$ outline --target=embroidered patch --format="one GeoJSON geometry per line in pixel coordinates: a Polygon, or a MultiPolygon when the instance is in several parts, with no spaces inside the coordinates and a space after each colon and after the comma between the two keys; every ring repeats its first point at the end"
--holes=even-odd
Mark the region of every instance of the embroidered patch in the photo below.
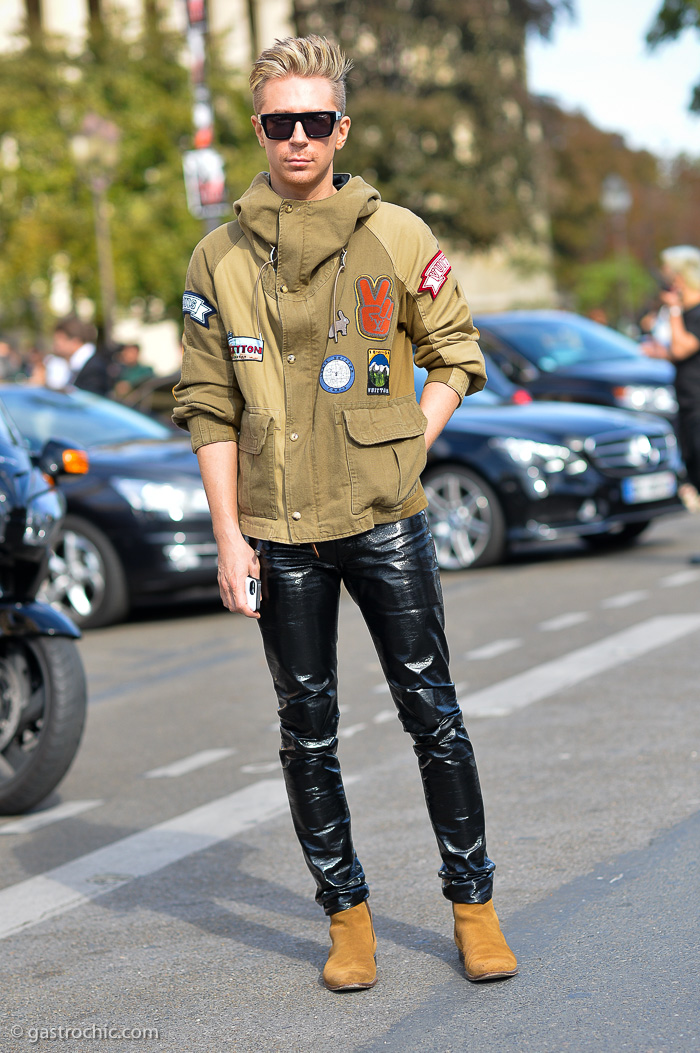
{"type": "Polygon", "coordinates": [[[431,260],[422,272],[421,278],[421,282],[418,288],[418,292],[429,291],[434,300],[447,279],[447,276],[451,270],[451,266],[444,253],[441,249],[431,260]]]}
{"type": "Polygon", "coordinates": [[[349,323],[349,319],[344,314],[342,310],[338,310],[337,314],[338,318],[338,321],[334,321],[329,328],[328,338],[330,339],[337,340],[337,335],[347,336],[347,332],[349,323]]]}
{"type": "Polygon", "coordinates": [[[322,365],[319,380],[321,387],[326,391],[332,393],[341,393],[346,391],[353,385],[355,378],[355,371],[352,362],[343,355],[335,355],[326,358],[322,365]]]}
{"type": "Polygon", "coordinates": [[[234,337],[233,332],[228,332],[227,338],[231,360],[235,362],[242,362],[246,361],[257,362],[262,362],[263,358],[264,345],[264,341],[251,337],[234,337]]]}
{"type": "Polygon", "coordinates": [[[368,349],[368,384],[367,391],[368,395],[389,395],[390,367],[390,349],[368,349]]]}
{"type": "Polygon", "coordinates": [[[183,313],[188,313],[192,319],[202,326],[208,329],[209,325],[208,315],[217,313],[215,308],[202,297],[190,291],[185,291],[183,298],[183,313]]]}
{"type": "Polygon", "coordinates": [[[391,296],[393,288],[392,280],[387,276],[381,276],[376,279],[366,276],[362,276],[356,279],[355,286],[357,303],[356,312],[356,322],[359,334],[370,340],[385,339],[389,334],[394,308],[394,301],[391,296]]]}

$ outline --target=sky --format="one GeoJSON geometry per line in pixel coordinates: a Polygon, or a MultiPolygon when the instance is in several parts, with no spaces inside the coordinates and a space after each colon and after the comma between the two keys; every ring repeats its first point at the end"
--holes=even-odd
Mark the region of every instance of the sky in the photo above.
{"type": "Polygon", "coordinates": [[[597,126],[607,131],[622,132],[629,147],[647,149],[661,156],[670,156],[683,152],[700,157],[700,117],[688,113],[692,85],[700,79],[700,34],[689,29],[678,40],[662,44],[651,54],[645,43],[645,36],[662,0],[574,0],[576,15],[574,21],[565,15],[559,16],[550,41],[532,37],[527,48],[529,88],[533,93],[551,96],[566,110],[580,110],[597,126]]]}

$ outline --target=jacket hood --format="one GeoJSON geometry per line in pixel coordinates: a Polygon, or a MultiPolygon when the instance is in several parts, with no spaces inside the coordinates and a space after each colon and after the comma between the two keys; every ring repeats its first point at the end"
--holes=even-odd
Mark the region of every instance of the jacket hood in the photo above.
{"type": "Polygon", "coordinates": [[[339,174],[333,178],[337,193],[315,202],[280,198],[270,187],[268,172],[257,174],[248,190],[234,204],[234,210],[241,228],[258,255],[268,259],[271,246],[275,246],[284,260],[285,271],[298,276],[297,280],[305,285],[318,267],[345,247],[359,222],[376,211],[381,201],[379,192],[365,182],[362,178],[339,174]],[[290,213],[281,210],[283,199],[290,208],[290,213]]]}

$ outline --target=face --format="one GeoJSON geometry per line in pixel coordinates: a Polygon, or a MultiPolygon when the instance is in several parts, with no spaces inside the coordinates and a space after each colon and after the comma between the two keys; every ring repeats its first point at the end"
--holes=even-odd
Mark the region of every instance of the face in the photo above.
{"type": "MultiPolygon", "coordinates": [[[[257,116],[251,118],[259,143],[266,151],[272,188],[279,196],[300,200],[319,200],[333,194],[333,163],[335,152],[344,146],[350,126],[350,119],[344,116],[336,125],[330,136],[324,139],[307,138],[301,123],[297,122],[290,140],[271,140],[266,137],[257,116]]],[[[263,90],[262,113],[306,112],[337,109],[332,83],[323,77],[304,78],[294,76],[268,81],[263,90]]]]}
{"type": "Polygon", "coordinates": [[[56,330],[53,335],[53,351],[55,355],[68,359],[80,347],[82,342],[69,337],[68,335],[60,330],[56,330]]]}

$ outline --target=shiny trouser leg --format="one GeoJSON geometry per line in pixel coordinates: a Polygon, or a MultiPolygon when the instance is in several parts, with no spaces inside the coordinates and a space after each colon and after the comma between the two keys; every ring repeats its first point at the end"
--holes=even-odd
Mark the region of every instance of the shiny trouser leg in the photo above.
{"type": "Polygon", "coordinates": [[[266,656],[278,697],[281,728],[281,757],[293,820],[306,862],[317,884],[317,900],[329,915],[356,905],[369,895],[364,873],[353,848],[349,816],[337,755],[337,625],[341,581],[359,606],[371,634],[404,729],[411,735],[419,762],[427,805],[443,863],[440,872],[445,896],[455,902],[484,902],[491,898],[493,865],[486,855],[483,806],[474,756],[449,673],[441,591],[434,547],[424,512],[352,537],[313,546],[265,542],[260,556],[263,591],[260,625],[266,656]]]}

